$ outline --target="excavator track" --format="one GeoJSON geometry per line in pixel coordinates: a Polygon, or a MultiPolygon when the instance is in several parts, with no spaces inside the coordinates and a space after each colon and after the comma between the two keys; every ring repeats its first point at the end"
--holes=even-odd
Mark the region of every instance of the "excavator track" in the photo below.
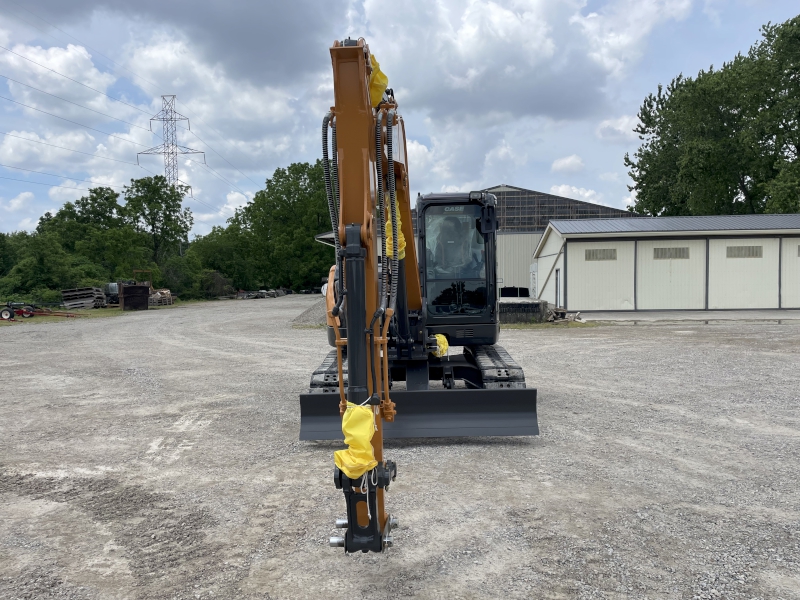
{"type": "MultiPolygon", "coordinates": [[[[311,379],[309,393],[339,393],[339,380],[337,358],[337,351],[333,348],[328,354],[321,364],[313,373],[311,379]]],[[[345,359],[342,364],[344,384],[346,388],[347,385],[347,362],[345,359]]]]}
{"type": "Polygon", "coordinates": [[[522,369],[502,346],[496,345],[483,345],[479,346],[468,346],[464,348],[464,354],[470,357],[481,373],[482,389],[517,388],[526,388],[525,377],[522,369]]]}

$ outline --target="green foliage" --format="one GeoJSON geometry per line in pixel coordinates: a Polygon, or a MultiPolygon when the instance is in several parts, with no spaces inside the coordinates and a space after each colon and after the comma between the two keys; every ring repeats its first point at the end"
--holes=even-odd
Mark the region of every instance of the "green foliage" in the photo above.
{"type": "Polygon", "coordinates": [[[233,293],[236,288],[255,289],[281,287],[300,289],[317,287],[334,260],[332,249],[314,241],[314,236],[330,229],[321,163],[299,163],[276,171],[252,202],[237,212],[226,227],[214,227],[209,234],[185,241],[192,224],[192,213],[180,205],[187,188],[183,186],[169,187],[161,176],[133,180],[125,189],[125,204],[121,206],[119,194],[108,188],[92,188],[87,196],[66,204],[54,214],[43,214],[34,233],[19,232],[0,235],[0,299],[21,298],[54,301],[60,300],[59,290],[130,279],[135,268],[153,270],[153,282],[156,287],[166,287],[182,298],[212,298],[233,293]]]}
{"type": "Polygon", "coordinates": [[[314,241],[314,235],[331,230],[324,184],[322,164],[319,160],[313,165],[306,163],[295,163],[284,169],[277,169],[272,178],[267,180],[266,189],[258,192],[253,201],[239,212],[234,220],[235,225],[249,232],[249,249],[255,257],[255,268],[264,283],[271,287],[285,287],[295,289],[318,287],[322,276],[326,274],[334,260],[333,249],[314,241]]]}
{"type": "Polygon", "coordinates": [[[643,142],[632,158],[625,155],[625,163],[634,182],[630,189],[636,192],[635,212],[658,216],[675,215],[746,214],[768,212],[800,212],[800,168],[797,163],[800,146],[800,16],[779,25],[769,24],[762,28],[762,39],[744,56],[740,54],[719,70],[701,71],[695,79],[678,76],[669,85],[646,97],[639,113],[639,123],[636,130],[643,142]]]}
{"type": "Polygon", "coordinates": [[[179,247],[180,242],[186,242],[194,220],[189,208],[182,209],[182,201],[189,188],[183,185],[170,186],[162,175],[133,180],[124,190],[126,201],[124,212],[127,221],[133,225],[136,230],[147,234],[151,237],[152,260],[157,263],[179,247]]]}

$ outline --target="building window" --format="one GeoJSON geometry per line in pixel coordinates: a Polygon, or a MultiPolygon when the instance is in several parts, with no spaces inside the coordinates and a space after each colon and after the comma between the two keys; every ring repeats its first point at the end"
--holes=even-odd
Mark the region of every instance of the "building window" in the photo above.
{"type": "Polygon", "coordinates": [[[654,248],[654,259],[657,260],[682,259],[689,259],[689,247],[671,247],[669,248],[654,248]]]}
{"type": "Polygon", "coordinates": [[[585,261],[594,261],[617,260],[617,249],[585,249],[585,261]]]}
{"type": "Polygon", "coordinates": [[[727,258],[763,258],[763,246],[727,246],[727,258]]]}

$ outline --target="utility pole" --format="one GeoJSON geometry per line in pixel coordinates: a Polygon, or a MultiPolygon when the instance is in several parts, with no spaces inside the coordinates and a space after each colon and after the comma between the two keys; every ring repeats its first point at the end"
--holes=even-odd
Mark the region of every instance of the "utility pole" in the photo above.
{"type": "Polygon", "coordinates": [[[203,160],[205,164],[204,152],[193,149],[177,144],[177,121],[186,121],[190,130],[189,119],[175,111],[176,95],[162,95],[163,106],[160,112],[150,119],[152,132],[152,121],[161,121],[163,125],[163,137],[164,143],[137,154],[137,164],[139,155],[146,154],[164,154],[165,177],[169,185],[175,185],[179,183],[178,172],[178,154],[203,154],[203,160]]]}

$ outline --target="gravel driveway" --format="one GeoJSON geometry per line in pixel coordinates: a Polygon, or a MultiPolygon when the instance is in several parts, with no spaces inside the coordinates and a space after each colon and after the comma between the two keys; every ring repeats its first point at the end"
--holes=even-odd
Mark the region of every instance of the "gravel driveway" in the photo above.
{"type": "Polygon", "coordinates": [[[800,598],[800,325],[747,323],[614,326],[503,331],[502,342],[539,390],[540,438],[393,441],[385,454],[399,465],[386,505],[401,520],[390,553],[348,556],[326,544],[335,518],[344,515],[344,499],[331,480],[335,443],[299,443],[299,395],[328,349],[322,329],[292,328],[291,321],[320,297],[291,296],[275,299],[205,303],[110,318],[0,327],[0,598],[486,598],[800,598]]]}

